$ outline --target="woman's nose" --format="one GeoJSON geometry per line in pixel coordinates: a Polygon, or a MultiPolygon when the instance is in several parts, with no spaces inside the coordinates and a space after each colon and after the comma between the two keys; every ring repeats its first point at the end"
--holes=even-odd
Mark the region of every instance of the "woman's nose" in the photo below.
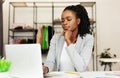
{"type": "Polygon", "coordinates": [[[67,21],[64,21],[63,24],[66,25],[67,25],[67,21]]]}

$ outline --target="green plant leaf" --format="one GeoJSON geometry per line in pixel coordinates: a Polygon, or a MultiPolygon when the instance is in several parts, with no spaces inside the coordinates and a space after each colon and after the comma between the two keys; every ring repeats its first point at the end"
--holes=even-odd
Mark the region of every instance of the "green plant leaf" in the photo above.
{"type": "Polygon", "coordinates": [[[9,61],[4,59],[0,59],[0,72],[7,72],[9,69],[11,65],[11,62],[9,61]]]}

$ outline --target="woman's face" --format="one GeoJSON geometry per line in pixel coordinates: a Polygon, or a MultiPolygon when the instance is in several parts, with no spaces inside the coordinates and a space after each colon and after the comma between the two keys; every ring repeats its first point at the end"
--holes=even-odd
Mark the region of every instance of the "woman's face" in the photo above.
{"type": "Polygon", "coordinates": [[[76,17],[75,13],[73,11],[69,10],[65,10],[65,12],[64,10],[61,16],[61,23],[64,31],[70,30],[71,31],[78,30],[78,24],[80,23],[80,19],[76,17]]]}

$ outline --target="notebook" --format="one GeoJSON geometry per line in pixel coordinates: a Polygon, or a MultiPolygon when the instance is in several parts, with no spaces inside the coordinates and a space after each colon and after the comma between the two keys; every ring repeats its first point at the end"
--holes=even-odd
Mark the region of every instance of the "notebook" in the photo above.
{"type": "Polygon", "coordinates": [[[5,46],[6,59],[10,61],[11,61],[11,66],[9,71],[11,78],[43,78],[42,62],[41,53],[41,48],[40,44],[8,44],[6,45],[5,46]]]}

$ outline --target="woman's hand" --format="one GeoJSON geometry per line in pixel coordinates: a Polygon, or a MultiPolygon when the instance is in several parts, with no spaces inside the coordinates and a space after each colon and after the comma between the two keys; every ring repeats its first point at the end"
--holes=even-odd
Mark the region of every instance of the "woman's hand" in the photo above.
{"type": "Polygon", "coordinates": [[[68,45],[69,45],[73,42],[71,41],[72,37],[72,31],[68,30],[64,31],[63,30],[63,35],[65,40],[67,44],[68,45]]]}
{"type": "Polygon", "coordinates": [[[43,66],[43,72],[44,74],[49,72],[49,68],[48,67],[43,65],[42,68],[43,66]]]}

